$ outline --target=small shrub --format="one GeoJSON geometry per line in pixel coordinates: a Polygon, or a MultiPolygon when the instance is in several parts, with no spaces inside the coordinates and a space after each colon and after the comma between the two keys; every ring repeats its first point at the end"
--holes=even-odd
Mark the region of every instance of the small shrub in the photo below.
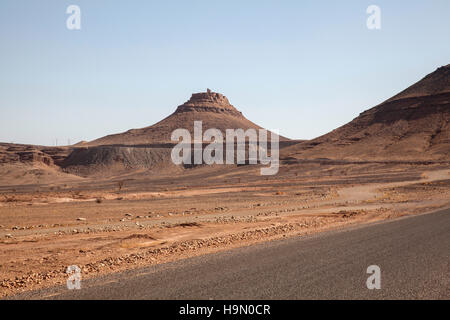
{"type": "Polygon", "coordinates": [[[118,192],[120,192],[122,189],[124,185],[124,181],[119,181],[117,184],[118,188],[118,192]]]}

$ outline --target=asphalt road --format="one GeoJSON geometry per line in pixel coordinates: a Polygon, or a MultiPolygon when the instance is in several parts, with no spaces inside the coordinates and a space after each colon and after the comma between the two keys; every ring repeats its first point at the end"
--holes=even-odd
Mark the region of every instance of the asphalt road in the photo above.
{"type": "Polygon", "coordinates": [[[312,236],[285,239],[184,260],[83,281],[81,290],[68,290],[65,286],[27,293],[13,298],[28,299],[218,299],[450,299],[450,210],[443,210],[434,213],[404,218],[396,220],[324,233],[312,236]],[[365,283],[369,276],[366,272],[369,265],[379,265],[381,272],[381,290],[369,290],[365,283]]]}

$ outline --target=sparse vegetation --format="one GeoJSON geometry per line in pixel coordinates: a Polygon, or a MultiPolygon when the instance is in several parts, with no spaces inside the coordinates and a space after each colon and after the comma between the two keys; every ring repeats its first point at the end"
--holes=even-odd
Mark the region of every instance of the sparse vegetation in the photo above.
{"type": "Polygon", "coordinates": [[[120,193],[124,185],[124,181],[122,180],[117,182],[118,192],[120,193]]]}

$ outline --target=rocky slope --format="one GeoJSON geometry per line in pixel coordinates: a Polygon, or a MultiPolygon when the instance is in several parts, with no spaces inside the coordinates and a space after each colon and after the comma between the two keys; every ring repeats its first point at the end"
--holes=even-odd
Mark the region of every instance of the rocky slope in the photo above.
{"type": "Polygon", "coordinates": [[[50,166],[59,166],[70,153],[72,148],[64,147],[48,147],[31,145],[0,143],[0,164],[15,163],[33,164],[38,163],[50,166]]]}
{"type": "Polygon", "coordinates": [[[300,159],[319,158],[365,160],[407,160],[411,161],[434,160],[449,161],[450,154],[450,64],[438,69],[402,92],[381,104],[362,113],[351,122],[325,135],[310,141],[298,144],[285,149],[282,153],[283,158],[296,158],[300,159]]]}
{"type": "Polygon", "coordinates": [[[65,172],[83,176],[102,174],[126,172],[130,170],[146,169],[155,172],[157,171],[174,170],[176,165],[173,165],[170,157],[171,149],[166,147],[124,146],[96,146],[85,148],[76,148],[65,160],[62,164],[65,172]]]}

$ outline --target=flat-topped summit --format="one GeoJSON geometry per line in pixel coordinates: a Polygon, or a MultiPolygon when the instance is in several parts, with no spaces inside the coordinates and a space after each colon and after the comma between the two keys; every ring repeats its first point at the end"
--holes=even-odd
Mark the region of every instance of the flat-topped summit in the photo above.
{"type": "Polygon", "coordinates": [[[242,116],[242,113],[237,110],[234,106],[230,104],[228,100],[223,94],[219,93],[213,92],[208,88],[206,92],[196,93],[192,94],[191,98],[186,102],[178,107],[175,113],[189,112],[193,111],[196,112],[207,112],[224,113],[236,116],[242,116]]]}
{"type": "Polygon", "coordinates": [[[193,93],[191,97],[184,105],[203,106],[219,105],[226,106],[231,106],[228,100],[223,94],[219,93],[213,92],[209,89],[208,88],[206,92],[197,93],[193,93]]]}

